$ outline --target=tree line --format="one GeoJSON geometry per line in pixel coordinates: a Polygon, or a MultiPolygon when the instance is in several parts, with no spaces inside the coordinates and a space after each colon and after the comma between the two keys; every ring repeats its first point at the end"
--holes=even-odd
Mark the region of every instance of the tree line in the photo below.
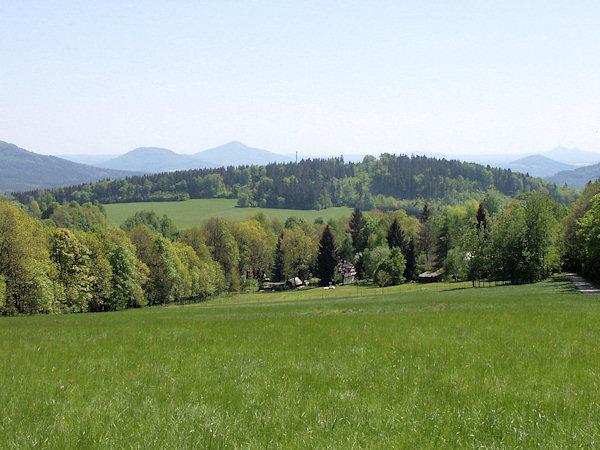
{"type": "Polygon", "coordinates": [[[296,277],[326,286],[341,281],[340,262],[354,267],[359,279],[382,287],[415,280],[423,270],[436,270],[452,279],[470,280],[477,286],[482,280],[523,283],[541,280],[562,268],[580,272],[597,281],[600,265],[600,180],[589,184],[570,209],[540,192],[523,193],[511,200],[493,193],[486,194],[480,201],[472,199],[456,205],[438,208],[426,203],[416,217],[402,210],[384,211],[376,209],[366,212],[356,207],[351,216],[325,222],[319,218],[313,223],[291,216],[284,222],[259,213],[237,223],[214,217],[196,227],[179,231],[169,218],[146,211],[138,212],[118,228],[109,221],[101,204],[69,202],[52,202],[43,209],[32,197],[25,205],[9,198],[0,202],[0,312],[4,314],[106,311],[176,302],[196,302],[224,292],[255,291],[267,284],[296,277]]]}
{"type": "Polygon", "coordinates": [[[424,201],[450,204],[482,197],[487,191],[494,190],[503,195],[513,197],[521,193],[536,192],[547,194],[559,203],[569,204],[579,196],[578,191],[510,170],[457,161],[416,156],[382,154],[378,159],[368,155],[361,163],[344,163],[343,158],[309,159],[294,163],[276,163],[265,166],[250,166],[192,170],[132,177],[122,180],[106,180],[95,183],[13,194],[14,198],[24,204],[36,199],[41,208],[55,202],[60,203],[75,201],[81,204],[89,202],[113,203],[159,201],[181,201],[193,198],[237,198],[239,206],[300,209],[322,209],[334,206],[357,206],[363,210],[380,209],[385,210],[404,209],[417,215],[424,201]],[[419,210],[409,210],[411,202],[420,199],[419,210]]]}

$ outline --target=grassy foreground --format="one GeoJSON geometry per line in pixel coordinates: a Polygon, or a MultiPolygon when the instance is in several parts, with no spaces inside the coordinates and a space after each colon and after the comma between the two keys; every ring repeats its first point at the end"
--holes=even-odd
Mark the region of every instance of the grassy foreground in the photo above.
{"type": "Polygon", "coordinates": [[[108,216],[114,222],[120,225],[129,217],[142,210],[153,210],[159,215],[167,214],[174,222],[178,228],[183,229],[198,225],[211,217],[220,217],[237,221],[242,220],[263,211],[270,219],[277,218],[284,222],[289,216],[296,216],[304,219],[312,223],[316,218],[321,217],[326,221],[332,218],[338,218],[342,216],[350,216],[353,208],[343,207],[335,207],[322,210],[303,210],[260,208],[237,208],[237,199],[193,199],[183,202],[142,202],[105,205],[108,216]]]}
{"type": "Polygon", "coordinates": [[[331,447],[516,446],[596,447],[600,435],[600,302],[594,297],[577,294],[568,282],[557,280],[526,286],[508,286],[474,289],[459,284],[411,285],[385,289],[348,287],[330,291],[321,290],[223,297],[204,304],[97,314],[0,318],[0,443],[2,447],[255,447],[331,447]]]}

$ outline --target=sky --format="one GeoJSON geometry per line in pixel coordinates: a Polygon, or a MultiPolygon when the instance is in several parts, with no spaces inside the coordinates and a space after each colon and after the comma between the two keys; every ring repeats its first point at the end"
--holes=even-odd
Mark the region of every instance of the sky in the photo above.
{"type": "Polygon", "coordinates": [[[193,153],[234,140],[276,152],[316,155],[399,153],[479,154],[541,152],[562,145],[600,152],[600,2],[596,1],[326,1],[110,1],[0,1],[0,139],[43,154],[119,154],[141,146],[165,147],[180,153],[193,153]]]}

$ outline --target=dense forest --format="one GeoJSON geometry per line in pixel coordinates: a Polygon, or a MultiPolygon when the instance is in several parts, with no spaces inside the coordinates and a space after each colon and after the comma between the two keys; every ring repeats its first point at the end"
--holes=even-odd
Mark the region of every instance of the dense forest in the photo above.
{"type": "MultiPolygon", "coordinates": [[[[474,286],[484,281],[524,283],[542,279],[563,268],[580,272],[600,282],[600,180],[587,185],[582,195],[570,208],[557,202],[547,193],[534,192],[524,193],[509,201],[494,192],[487,193],[479,200],[473,199],[439,209],[432,208],[426,203],[417,217],[407,215],[404,210],[371,210],[365,213],[356,207],[351,217],[310,223],[292,216],[284,222],[258,214],[237,223],[214,217],[192,229],[178,230],[168,217],[149,212],[138,212],[119,228],[108,220],[101,204],[71,202],[51,203],[44,208],[30,196],[23,204],[8,196],[0,201],[0,312],[4,314],[103,311],[170,303],[201,301],[220,293],[259,289],[270,281],[283,281],[296,277],[326,286],[341,281],[340,267],[353,265],[360,281],[385,286],[414,280],[425,270],[437,270],[449,279],[472,280],[474,286]]],[[[347,166],[332,160],[341,170],[347,166]]]]}
{"type": "Polygon", "coordinates": [[[88,202],[111,203],[186,200],[192,198],[237,198],[241,207],[253,206],[298,209],[321,209],[333,206],[357,206],[364,210],[378,209],[391,210],[407,207],[406,201],[412,200],[435,201],[441,204],[450,204],[481,197],[491,189],[511,198],[521,193],[536,192],[547,194],[559,203],[568,204],[578,198],[578,191],[550,183],[521,173],[469,163],[424,157],[384,154],[378,159],[367,155],[361,163],[344,163],[343,158],[301,160],[297,163],[280,163],[267,165],[194,170],[131,177],[123,180],[110,180],[50,190],[17,193],[13,196],[23,204],[35,199],[41,205],[74,201],[83,204],[88,202]]]}

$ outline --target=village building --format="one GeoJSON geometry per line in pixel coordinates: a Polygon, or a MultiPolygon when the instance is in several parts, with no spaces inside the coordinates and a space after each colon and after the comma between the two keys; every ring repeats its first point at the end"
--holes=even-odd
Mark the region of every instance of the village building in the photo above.
{"type": "Polygon", "coordinates": [[[341,284],[346,284],[354,282],[356,277],[357,272],[354,265],[348,261],[340,261],[337,266],[339,272],[341,276],[341,284]]]}

